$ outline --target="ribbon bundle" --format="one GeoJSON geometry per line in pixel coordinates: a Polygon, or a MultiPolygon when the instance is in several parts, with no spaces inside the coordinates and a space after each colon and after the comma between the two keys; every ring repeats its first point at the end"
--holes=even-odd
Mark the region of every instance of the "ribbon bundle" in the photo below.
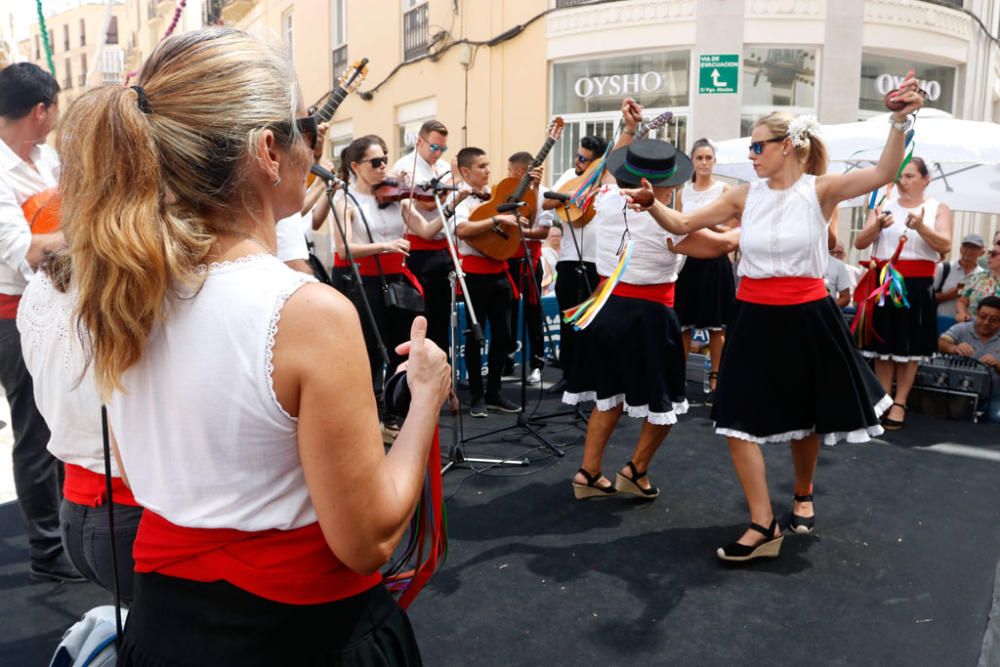
{"type": "Polygon", "coordinates": [[[447,522],[442,493],[439,432],[435,431],[433,443],[429,454],[424,492],[412,519],[407,543],[397,559],[383,572],[387,589],[396,597],[401,607],[408,608],[431,577],[443,564],[447,555],[447,522]]]}
{"type": "Polygon", "coordinates": [[[625,242],[618,264],[610,277],[604,280],[590,297],[580,304],[563,311],[563,321],[567,324],[572,324],[575,330],[582,330],[591,324],[605,304],[627,268],[631,255],[634,242],[630,239],[625,242]]]}

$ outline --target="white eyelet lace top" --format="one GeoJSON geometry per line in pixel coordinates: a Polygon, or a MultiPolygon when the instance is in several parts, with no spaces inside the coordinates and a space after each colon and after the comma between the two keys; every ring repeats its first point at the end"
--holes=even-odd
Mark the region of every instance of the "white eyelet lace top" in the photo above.
{"type": "Polygon", "coordinates": [[[228,528],[250,531],[299,528],[317,521],[306,487],[297,444],[297,423],[277,401],[272,382],[272,349],[282,307],[288,297],[313,278],[292,270],[272,255],[256,255],[207,267],[203,287],[193,298],[172,300],[167,320],[152,331],[140,361],[123,375],[124,392],[116,392],[109,404],[109,418],[136,501],[178,526],[201,528],[228,528]]]}

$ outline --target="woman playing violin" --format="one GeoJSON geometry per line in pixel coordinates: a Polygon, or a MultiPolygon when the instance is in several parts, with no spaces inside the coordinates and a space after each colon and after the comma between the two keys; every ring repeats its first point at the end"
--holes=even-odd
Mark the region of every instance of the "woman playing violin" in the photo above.
{"type": "MultiPolygon", "coordinates": [[[[404,264],[410,250],[410,241],[403,237],[407,231],[423,239],[432,239],[443,228],[440,216],[427,221],[405,196],[411,189],[400,182],[387,188],[376,188],[389,180],[385,141],[375,135],[367,135],[352,141],[341,153],[341,176],[349,185],[349,195],[339,191],[335,202],[338,215],[344,224],[348,247],[362,277],[362,287],[373,312],[377,328],[389,355],[389,373],[404,361],[394,348],[407,340],[415,312],[386,306],[380,273],[384,276],[386,285],[407,282],[420,292],[419,284],[404,264]]],[[[362,316],[367,351],[377,396],[381,394],[381,357],[373,331],[362,316]]],[[[338,242],[335,266],[347,266],[347,255],[342,243],[338,242]]],[[[384,423],[389,424],[393,419],[384,415],[384,423]]]]}

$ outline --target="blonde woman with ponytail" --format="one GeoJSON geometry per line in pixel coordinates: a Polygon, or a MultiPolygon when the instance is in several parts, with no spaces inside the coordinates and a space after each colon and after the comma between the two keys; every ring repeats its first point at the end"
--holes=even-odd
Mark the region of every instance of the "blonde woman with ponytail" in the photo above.
{"type": "Polygon", "coordinates": [[[288,58],[242,32],[213,28],[168,38],[153,51],[132,88],[109,86],[87,92],[70,108],[59,138],[65,156],[63,220],[71,251],[77,315],[96,385],[105,400],[121,473],[144,512],[135,544],[135,602],[130,612],[118,664],[283,664],[291,646],[298,664],[367,664],[386,658],[393,664],[420,664],[419,653],[408,620],[381,583],[379,572],[401,538],[416,505],[440,405],[447,393],[449,373],[443,352],[424,339],[427,323],[419,317],[400,353],[409,353],[408,380],[414,399],[392,451],[384,453],[373,394],[356,388],[372,386],[359,321],[353,305],[337,292],[290,268],[275,257],[275,221],[294,213],[302,204],[316,131],[315,119],[306,116],[288,58]]]}
{"type": "MultiPolygon", "coordinates": [[[[883,432],[878,419],[892,402],[854,346],[839,309],[826,291],[823,277],[828,259],[828,222],[839,202],[870,192],[892,180],[903,158],[905,118],[923,105],[916,80],[908,76],[897,95],[904,108],[894,113],[886,144],[876,166],[843,174],[825,174],[827,155],[815,119],[775,112],[759,120],[752,131],[749,157],[761,181],[734,188],[699,210],[685,215],[655,202],[649,211],[670,234],[685,234],[738,217],[741,225],[738,308],[727,334],[712,415],[718,433],[727,437],[730,453],[750,511],[750,526],[736,541],[716,550],[719,558],[731,562],[778,556],[783,538],[771,504],[761,444],[790,441],[795,473],[795,493],[787,528],[796,533],[812,533],[815,524],[812,486],[822,435],[825,443],[863,442],[883,432]],[[778,340],[789,340],[789,345],[776,346],[778,340]]],[[[638,209],[649,184],[628,193],[638,209]]]]}

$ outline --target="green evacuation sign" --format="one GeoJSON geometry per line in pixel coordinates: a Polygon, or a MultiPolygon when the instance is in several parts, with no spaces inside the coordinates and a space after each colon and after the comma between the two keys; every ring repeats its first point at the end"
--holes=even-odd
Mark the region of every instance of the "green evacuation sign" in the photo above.
{"type": "Polygon", "coordinates": [[[722,54],[720,55],[701,55],[699,61],[699,94],[731,94],[737,92],[739,71],[739,54],[722,54]]]}

